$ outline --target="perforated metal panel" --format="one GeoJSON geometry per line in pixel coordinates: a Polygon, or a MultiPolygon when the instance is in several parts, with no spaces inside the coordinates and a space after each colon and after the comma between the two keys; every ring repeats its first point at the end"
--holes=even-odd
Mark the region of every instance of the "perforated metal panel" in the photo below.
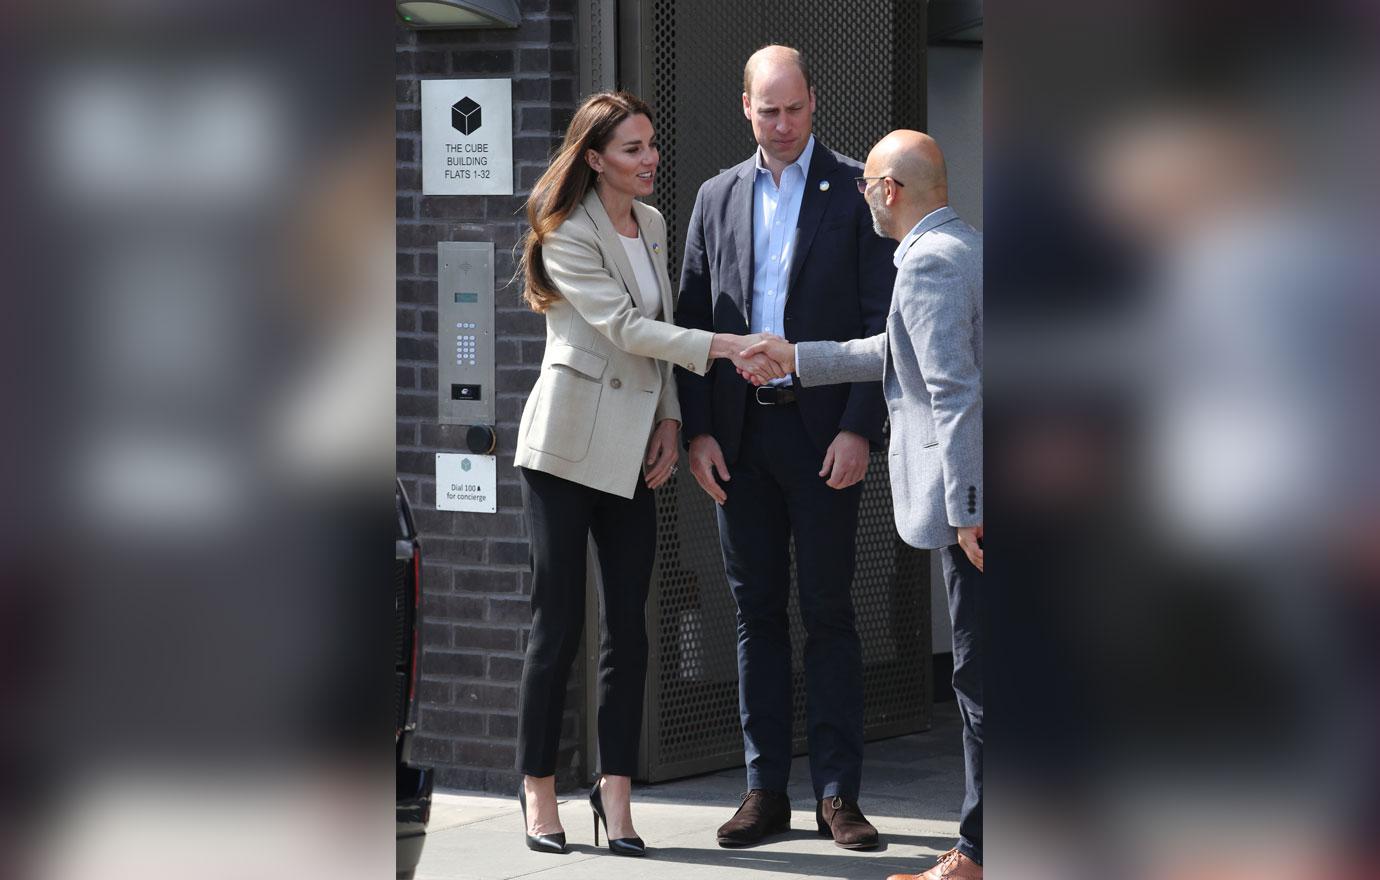
{"type": "Polygon", "coordinates": [[[620,85],[650,99],[656,111],[662,157],[656,192],[650,200],[666,217],[670,231],[671,267],[679,267],[679,249],[698,188],[704,180],[750,156],[754,147],[749,124],[741,114],[742,67],[751,53],[767,43],[780,42],[800,48],[811,68],[818,100],[815,121],[815,135],[831,148],[862,161],[874,143],[894,128],[925,129],[925,3],[921,0],[799,0],[747,0],[741,3],[718,0],[629,0],[620,7],[625,36],[620,46],[620,85]]]}
{"type": "MultiPolygon", "coordinates": [[[[814,131],[823,144],[861,160],[877,139],[896,127],[924,129],[924,3],[920,0],[857,0],[853,2],[714,2],[710,0],[625,0],[619,4],[619,84],[653,101],[662,156],[654,202],[668,220],[673,282],[679,279],[680,249],[698,188],[703,181],[750,156],[755,146],[740,104],[742,65],[756,48],[775,41],[797,46],[812,67],[818,100],[814,131]]],[[[742,764],[743,752],[737,700],[735,606],[725,578],[712,501],[698,488],[682,459],[679,478],[658,492],[658,559],[649,606],[650,659],[641,777],[655,781],[742,764]]],[[[884,449],[873,453],[863,497],[857,540],[857,566],[852,592],[864,654],[866,736],[874,739],[929,727],[930,598],[927,554],[908,547],[896,536],[884,449]]],[[[794,589],[791,600],[796,751],[804,751],[803,632],[794,589]]]]}
{"type": "MultiPolygon", "coordinates": [[[[680,475],[658,492],[658,558],[649,612],[651,649],[643,778],[655,781],[741,764],[744,756],[738,709],[735,607],[724,573],[713,504],[688,473],[688,462],[682,459],[680,475]]],[[[856,542],[857,562],[852,593],[863,650],[866,735],[870,740],[929,728],[928,662],[930,645],[928,560],[926,554],[908,547],[896,537],[885,453],[874,452],[863,494],[856,542]]],[[[794,591],[790,600],[795,748],[798,754],[806,749],[803,656],[805,636],[794,591]]]]}

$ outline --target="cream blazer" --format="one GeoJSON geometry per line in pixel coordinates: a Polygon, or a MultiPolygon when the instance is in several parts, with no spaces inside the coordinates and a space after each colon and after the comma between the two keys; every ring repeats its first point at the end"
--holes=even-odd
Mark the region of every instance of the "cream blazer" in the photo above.
{"type": "Polygon", "coordinates": [[[543,266],[562,297],[546,312],[546,346],[539,377],[523,408],[514,463],[627,498],[634,494],[648,440],[657,421],[681,418],[672,363],[701,375],[708,371],[711,333],[672,324],[676,303],[668,277],[665,222],[657,210],[634,200],[633,210],[658,281],[663,321],[644,318],[631,295],[637,280],[617,233],[597,194],[592,189],[567,220],[542,243],[543,266]]]}

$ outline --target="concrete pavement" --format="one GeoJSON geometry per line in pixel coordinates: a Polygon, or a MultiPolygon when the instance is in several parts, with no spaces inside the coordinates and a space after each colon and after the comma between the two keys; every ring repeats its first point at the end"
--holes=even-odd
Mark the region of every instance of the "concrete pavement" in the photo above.
{"type": "Polygon", "coordinates": [[[547,880],[621,880],[625,878],[657,878],[661,880],[721,880],[750,877],[880,880],[897,871],[918,872],[953,844],[963,793],[961,725],[955,703],[936,705],[932,731],[867,744],[861,807],[883,837],[879,848],[870,852],[845,852],[817,834],[806,759],[795,759],[789,791],[794,808],[791,832],[750,849],[723,849],[715,842],[715,830],[734,813],[745,785],[741,767],[662,784],[634,786],[633,804],[636,826],[650,849],[647,858],[621,858],[593,845],[592,817],[587,804],[579,793],[562,797],[561,813],[571,851],[564,855],[534,853],[525,848],[517,797],[463,792],[437,792],[428,837],[417,874],[418,880],[498,880],[534,876],[547,880]]]}

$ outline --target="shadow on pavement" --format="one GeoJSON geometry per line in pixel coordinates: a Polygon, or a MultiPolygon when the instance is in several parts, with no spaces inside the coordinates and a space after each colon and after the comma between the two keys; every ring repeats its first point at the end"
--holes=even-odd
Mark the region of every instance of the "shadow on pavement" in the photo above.
{"type": "MultiPolygon", "coordinates": [[[[865,854],[852,855],[843,850],[827,854],[791,852],[760,847],[751,849],[713,849],[678,847],[650,847],[647,859],[662,863],[675,863],[750,868],[755,871],[819,877],[852,877],[881,879],[888,873],[899,871],[916,872],[926,869],[933,863],[934,856],[877,858],[877,854],[886,851],[885,840],[882,846],[865,854]]],[[[928,847],[936,851],[935,856],[948,849],[953,842],[948,838],[907,835],[888,835],[897,838],[896,842],[928,847]]],[[[579,849],[592,851],[592,847],[579,849]]]]}

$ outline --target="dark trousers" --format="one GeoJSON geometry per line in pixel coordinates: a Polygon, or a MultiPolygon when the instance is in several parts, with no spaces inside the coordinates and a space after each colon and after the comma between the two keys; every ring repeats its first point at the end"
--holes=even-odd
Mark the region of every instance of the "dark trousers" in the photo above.
{"type": "Polygon", "coordinates": [[[823,457],[808,438],[797,406],[762,406],[750,401],[744,425],[742,448],[724,487],[728,497],[717,513],[727,576],[737,607],[739,691],[748,787],[785,792],[789,777],[792,752],[792,704],[791,645],[787,612],[790,584],[789,543],[795,539],[800,614],[806,635],[804,650],[807,726],[812,784],[817,798],[840,796],[856,800],[860,788],[863,741],[862,659],[850,593],[854,567],[855,537],[862,484],[835,491],[819,475],[823,457]]]}
{"type": "Polygon", "coordinates": [[[981,646],[985,612],[981,575],[956,543],[940,551],[953,631],[953,652],[954,664],[952,682],[963,722],[963,741],[965,768],[965,797],[960,817],[958,850],[978,864],[982,864],[982,776],[983,714],[981,646]]]}
{"type": "Polygon", "coordinates": [[[580,643],[585,617],[587,538],[592,533],[596,544],[602,578],[600,653],[597,716],[599,773],[633,776],[637,765],[648,649],[644,611],[655,554],[656,522],[654,495],[640,479],[633,499],[626,499],[535,470],[519,468],[527,489],[525,506],[532,551],[532,623],[521,683],[516,769],[529,776],[544,777],[555,772],[568,677],[580,643]]]}

